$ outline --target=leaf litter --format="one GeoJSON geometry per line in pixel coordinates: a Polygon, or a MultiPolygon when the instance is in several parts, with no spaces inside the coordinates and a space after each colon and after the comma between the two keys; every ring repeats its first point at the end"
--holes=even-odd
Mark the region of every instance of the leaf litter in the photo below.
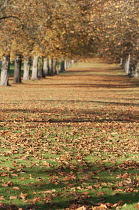
{"type": "Polygon", "coordinates": [[[47,79],[41,80],[42,88],[39,80],[34,84],[18,86],[18,91],[15,84],[11,89],[3,89],[3,96],[1,100],[0,121],[0,143],[1,147],[0,156],[0,173],[1,177],[0,181],[1,185],[0,192],[0,209],[71,209],[81,210],[118,209],[130,209],[131,204],[134,209],[138,209],[139,179],[139,136],[138,132],[139,128],[139,107],[137,96],[139,90],[137,81],[127,77],[120,76],[120,68],[117,74],[116,65],[104,64],[94,74],[92,62],[92,74],[88,76],[87,64],[85,64],[84,75],[82,69],[82,75],[76,74],[75,68],[80,72],[80,66],[77,66],[63,74],[47,79]],[[10,98],[13,93],[14,98],[10,98]],[[103,75],[106,70],[106,76],[103,75]]]}

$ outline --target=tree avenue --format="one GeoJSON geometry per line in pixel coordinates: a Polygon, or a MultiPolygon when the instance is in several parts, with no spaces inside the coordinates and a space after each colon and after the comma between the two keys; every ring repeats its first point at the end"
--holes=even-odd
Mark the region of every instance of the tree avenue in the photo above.
{"type": "Polygon", "coordinates": [[[102,55],[106,57],[110,57],[114,59],[118,59],[122,58],[123,63],[125,70],[127,74],[131,74],[131,67],[136,67],[136,65],[138,61],[138,35],[139,31],[138,18],[139,3],[138,1],[130,0],[132,1],[125,0],[121,0],[123,1],[106,1],[101,11],[98,15],[95,20],[99,26],[99,33],[100,31],[99,38],[100,46],[98,50],[102,55]]]}
{"type": "MultiPolygon", "coordinates": [[[[32,69],[32,74],[31,79],[37,79],[48,74],[52,75],[56,73],[49,65],[49,63],[55,63],[56,60],[61,61],[69,59],[100,55],[98,56],[108,57],[114,60],[118,60],[122,59],[122,63],[127,73],[130,72],[131,63],[134,65],[134,75],[137,75],[138,57],[138,23],[139,19],[138,14],[139,5],[138,1],[132,0],[131,1],[125,0],[116,1],[114,0],[68,0],[27,0],[2,0],[0,4],[0,24],[1,28],[0,33],[0,56],[3,63],[8,62],[10,57],[11,61],[15,60],[15,65],[18,57],[24,61],[24,70],[23,79],[27,81],[30,77],[30,58],[33,64],[32,69]],[[42,57],[43,61],[42,65],[45,68],[44,73],[39,66],[38,62],[42,57]]],[[[1,85],[8,85],[8,78],[9,64],[7,65],[2,65],[1,76],[1,85]]],[[[14,82],[21,83],[21,65],[16,65],[15,72],[17,79],[14,78],[14,82]]],[[[50,64],[54,68],[56,66],[50,64]]]]}

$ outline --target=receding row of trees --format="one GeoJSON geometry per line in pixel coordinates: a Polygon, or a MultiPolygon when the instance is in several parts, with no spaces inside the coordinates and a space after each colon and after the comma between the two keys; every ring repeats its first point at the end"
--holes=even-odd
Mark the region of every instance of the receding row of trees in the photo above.
{"type": "MultiPolygon", "coordinates": [[[[22,55],[16,55],[16,57],[12,63],[14,63],[14,70],[13,79],[13,83],[21,83],[21,79],[26,80],[35,80],[39,79],[44,78],[47,76],[53,76],[59,74],[59,73],[64,71],[74,63],[74,60],[65,60],[59,61],[55,59],[49,59],[45,57],[36,56],[35,55],[33,60],[29,57],[24,57],[24,61],[23,58],[20,56],[22,55]],[[21,75],[22,71],[22,63],[23,65],[23,75],[21,75]]],[[[9,84],[8,79],[9,81],[10,63],[10,56],[3,56],[1,72],[1,85],[4,86],[8,86],[9,84]]]]}
{"type": "Polygon", "coordinates": [[[124,69],[127,74],[135,77],[139,77],[139,12],[138,14],[139,8],[139,1],[133,0],[125,0],[115,1],[111,0],[113,1],[106,1],[103,8],[98,14],[97,19],[96,17],[96,22],[99,23],[99,31],[101,31],[99,38],[99,42],[100,46],[99,49],[99,53],[103,56],[120,62],[124,69]]]}
{"type": "Polygon", "coordinates": [[[56,63],[61,63],[61,70],[63,67],[63,60],[71,60],[77,56],[83,56],[87,50],[86,48],[88,40],[87,32],[84,26],[87,19],[89,8],[90,10],[91,5],[88,1],[84,1],[46,0],[31,0],[27,1],[23,0],[18,0],[14,1],[10,0],[4,0],[1,4],[1,14],[0,23],[1,27],[0,36],[0,51],[1,57],[3,61],[1,75],[1,85],[8,85],[8,73],[7,75],[10,60],[15,60],[14,82],[21,82],[20,70],[21,68],[21,57],[24,62],[24,74],[23,79],[29,79],[29,60],[32,59],[32,79],[37,79],[40,75],[44,76],[48,74],[52,75],[57,72],[56,67],[56,63]],[[37,67],[42,66],[40,65],[43,56],[43,64],[44,68],[40,71],[37,67]],[[39,60],[39,65],[37,64],[39,60]]]}
{"type": "Polygon", "coordinates": [[[138,35],[139,21],[139,16],[138,12],[139,6],[139,2],[135,0],[122,0],[118,1],[112,0],[49,0],[15,0],[1,0],[0,7],[0,56],[2,60],[1,81],[1,85],[8,85],[8,76],[9,62],[15,60],[14,82],[21,82],[20,70],[21,62],[21,57],[24,62],[24,72],[23,79],[29,79],[30,59],[32,62],[32,70],[31,79],[35,79],[43,77],[47,75],[55,75],[59,70],[64,68],[64,60],[70,60],[77,59],[81,57],[96,56],[103,56],[103,57],[115,60],[120,60],[127,73],[139,77],[138,51],[139,43],[138,35]]]}

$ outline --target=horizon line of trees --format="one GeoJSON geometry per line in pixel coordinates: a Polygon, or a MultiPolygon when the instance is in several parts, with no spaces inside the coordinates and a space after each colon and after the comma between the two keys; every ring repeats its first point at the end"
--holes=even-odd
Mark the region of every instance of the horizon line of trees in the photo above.
{"type": "Polygon", "coordinates": [[[135,0],[122,0],[118,1],[112,0],[49,0],[15,0],[1,0],[0,7],[0,58],[2,59],[1,80],[1,85],[6,86],[8,85],[8,79],[9,63],[14,60],[15,65],[14,76],[14,83],[21,83],[21,57],[24,62],[24,72],[23,79],[30,79],[29,75],[30,69],[30,58],[32,61],[32,72],[31,79],[37,79],[49,75],[53,75],[58,73],[60,69],[64,69],[64,60],[70,61],[84,57],[92,57],[96,55],[116,61],[120,61],[127,74],[135,77],[139,77],[139,18],[138,9],[139,11],[139,2],[135,0]]]}

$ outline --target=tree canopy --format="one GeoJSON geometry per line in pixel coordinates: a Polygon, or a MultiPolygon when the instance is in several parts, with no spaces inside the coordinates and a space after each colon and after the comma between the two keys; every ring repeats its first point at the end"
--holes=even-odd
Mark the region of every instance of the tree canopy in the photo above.
{"type": "Polygon", "coordinates": [[[139,5],[138,1],[132,0],[131,1],[125,0],[121,0],[117,1],[113,0],[67,0],[27,0],[29,1],[21,0],[2,0],[0,6],[0,24],[1,28],[0,33],[0,52],[1,56],[6,53],[10,53],[12,57],[19,53],[23,55],[31,55],[33,56],[37,54],[58,58],[67,57],[71,58],[74,57],[80,57],[98,55],[114,57],[116,59],[129,53],[136,55],[138,54],[138,25],[139,17],[138,15],[139,5]]]}

